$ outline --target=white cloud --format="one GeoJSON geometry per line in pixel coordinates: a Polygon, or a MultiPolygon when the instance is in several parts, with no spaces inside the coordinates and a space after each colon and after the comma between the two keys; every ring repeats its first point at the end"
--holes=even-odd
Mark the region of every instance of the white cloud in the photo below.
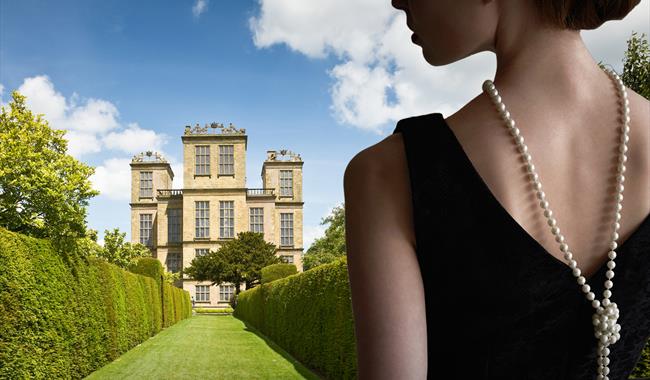
{"type": "Polygon", "coordinates": [[[95,172],[90,178],[94,189],[99,190],[101,194],[113,200],[129,200],[131,195],[131,176],[130,165],[131,159],[117,158],[112,158],[103,162],[103,164],[95,168],[95,172]]]}
{"type": "MultiPolygon", "coordinates": [[[[471,56],[447,66],[431,67],[422,56],[421,49],[410,42],[410,32],[407,27],[404,13],[393,9],[388,1],[379,3],[374,0],[330,0],[314,6],[312,2],[289,0],[259,0],[259,14],[248,21],[257,48],[264,48],[283,43],[292,50],[313,58],[335,57],[339,61],[328,71],[333,81],[330,91],[332,99],[331,110],[338,121],[364,129],[381,133],[386,125],[407,116],[439,111],[448,116],[481,92],[481,81],[493,77],[496,67],[493,53],[485,52],[471,56]]],[[[644,2],[622,21],[611,21],[595,31],[583,31],[585,41],[596,59],[604,61],[619,69],[625,43],[632,30],[643,32],[648,30],[650,9],[650,2],[644,2]]]]}
{"type": "Polygon", "coordinates": [[[305,225],[303,228],[303,242],[304,252],[306,252],[313,243],[315,239],[323,237],[326,229],[323,225],[305,225]]]}
{"type": "Polygon", "coordinates": [[[167,136],[164,134],[159,134],[152,130],[141,129],[137,123],[130,123],[126,129],[116,132],[112,132],[106,135],[103,140],[104,143],[107,148],[112,149],[121,150],[128,153],[135,154],[143,151],[152,150],[160,152],[167,141],[167,136]]]}
{"type": "MultiPolygon", "coordinates": [[[[167,141],[167,136],[151,130],[143,129],[136,123],[130,123],[125,128],[119,120],[119,111],[113,103],[100,99],[83,99],[74,92],[68,99],[55,89],[54,85],[46,75],[26,78],[17,90],[26,97],[27,106],[36,114],[43,114],[52,128],[66,130],[65,137],[68,141],[68,153],[77,158],[84,155],[99,153],[106,149],[115,150],[132,154],[150,150],[161,152],[167,141]]],[[[109,158],[96,168],[91,180],[94,188],[109,198],[115,200],[130,200],[130,158],[109,158]]],[[[180,176],[182,184],[182,171],[180,176]]]]}
{"type": "Polygon", "coordinates": [[[83,99],[75,92],[68,99],[55,89],[54,85],[46,75],[25,78],[18,91],[26,97],[26,104],[35,114],[43,114],[52,128],[66,130],[65,137],[68,141],[68,153],[77,158],[84,155],[101,152],[105,148],[123,151],[129,153],[136,153],[140,151],[153,149],[160,150],[167,140],[165,134],[159,134],[154,131],[140,128],[135,122],[124,127],[119,120],[119,112],[116,106],[108,100],[91,98],[83,99]]]}
{"type": "Polygon", "coordinates": [[[170,164],[174,175],[173,181],[173,185],[172,185],[174,189],[180,189],[184,188],[183,183],[183,164],[182,162],[178,162],[174,160],[170,160],[170,164]]]}
{"type": "Polygon", "coordinates": [[[192,8],[192,12],[194,16],[194,17],[198,17],[207,10],[209,0],[196,0],[192,8]]]}

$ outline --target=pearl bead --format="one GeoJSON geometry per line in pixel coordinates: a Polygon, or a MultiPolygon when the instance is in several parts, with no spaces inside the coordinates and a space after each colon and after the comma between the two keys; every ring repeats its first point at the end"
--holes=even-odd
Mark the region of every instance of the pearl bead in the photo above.
{"type": "Polygon", "coordinates": [[[596,311],[592,317],[594,328],[594,335],[598,340],[598,351],[601,355],[597,359],[597,378],[608,380],[610,359],[607,357],[611,351],[606,346],[617,342],[620,338],[621,325],[617,323],[619,312],[616,303],[609,301],[612,294],[610,290],[613,286],[613,282],[615,263],[618,234],[620,225],[625,176],[626,166],[630,127],[630,111],[627,90],[620,76],[611,68],[604,68],[605,73],[609,76],[617,90],[616,94],[620,105],[619,110],[621,124],[620,128],[621,134],[619,139],[617,173],[615,220],[612,224],[613,229],[608,256],[610,260],[607,264],[606,279],[602,302],[596,299],[590,285],[586,284],[586,278],[581,273],[565,239],[560,230],[550,208],[537,173],[527,146],[524,139],[507,109],[492,80],[485,80],[482,86],[484,91],[489,95],[509,132],[513,136],[518,149],[526,163],[526,168],[547,222],[567,261],[581,289],[596,311]]]}
{"type": "Polygon", "coordinates": [[[620,140],[621,142],[625,144],[629,142],[629,136],[627,135],[622,135],[621,139],[620,140]]]}

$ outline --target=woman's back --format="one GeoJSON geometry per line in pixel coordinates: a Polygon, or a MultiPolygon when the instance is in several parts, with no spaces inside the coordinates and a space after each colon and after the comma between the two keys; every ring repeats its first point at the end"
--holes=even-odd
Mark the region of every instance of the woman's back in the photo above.
{"type": "MultiPolygon", "coordinates": [[[[455,136],[440,114],[432,114],[402,120],[394,131],[402,136],[408,163],[413,202],[416,249],[426,299],[429,377],[435,379],[435,368],[442,366],[457,371],[457,378],[567,379],[590,378],[596,365],[596,341],[591,324],[592,308],[581,293],[568,265],[552,256],[513,219],[492,194],[472,165],[455,136]]],[[[612,350],[611,378],[617,379],[633,369],[650,332],[650,218],[646,216],[641,223],[618,248],[616,287],[613,298],[621,310],[622,339],[612,350]]],[[[602,266],[586,277],[596,293],[602,292],[606,267],[602,266]]]]}

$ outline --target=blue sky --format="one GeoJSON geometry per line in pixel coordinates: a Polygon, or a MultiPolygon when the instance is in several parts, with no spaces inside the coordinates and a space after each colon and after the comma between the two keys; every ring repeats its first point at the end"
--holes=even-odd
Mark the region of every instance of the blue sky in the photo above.
{"type": "MultiPolygon", "coordinates": [[[[246,129],[249,136],[247,167],[248,187],[261,187],[260,172],[266,150],[287,148],[301,154],[304,160],[305,238],[307,244],[322,233],[321,218],[343,200],[342,178],[346,163],[360,150],[377,142],[392,131],[395,121],[408,115],[430,112],[451,113],[479,93],[482,80],[494,77],[494,56],[483,53],[439,69],[425,65],[417,48],[412,45],[402,15],[392,9],[388,0],[371,5],[363,0],[332,0],[317,6],[291,0],[192,0],[142,1],[112,0],[70,1],[0,0],[0,89],[4,88],[1,101],[8,102],[10,90],[22,88],[31,98],[34,110],[44,113],[54,127],[71,130],[76,157],[99,169],[92,181],[103,194],[91,200],[88,218],[89,226],[100,231],[117,226],[130,236],[128,160],[137,152],[150,148],[162,151],[177,169],[182,156],[181,134],[185,125],[217,121],[246,129]]],[[[632,30],[648,33],[648,4],[647,0],[622,22],[610,22],[599,30],[582,34],[595,57],[610,62],[619,70],[625,42],[632,30]]]]}

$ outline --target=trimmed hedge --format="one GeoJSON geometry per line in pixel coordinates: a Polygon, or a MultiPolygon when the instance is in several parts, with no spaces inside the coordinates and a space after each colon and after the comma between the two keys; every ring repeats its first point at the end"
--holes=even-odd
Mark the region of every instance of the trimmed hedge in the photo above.
{"type": "MultiPolygon", "coordinates": [[[[67,262],[53,250],[50,241],[29,237],[0,228],[0,379],[31,378],[35,379],[66,378],[82,378],[160,331],[162,324],[162,296],[160,284],[151,278],[125,271],[100,259],[87,259],[67,262]]],[[[173,321],[190,316],[189,294],[177,288],[170,293],[173,302],[178,302],[179,306],[173,321]]]]}
{"type": "Polygon", "coordinates": [[[233,310],[232,308],[197,308],[193,310],[198,314],[230,314],[234,311],[233,310]]]}
{"type": "Polygon", "coordinates": [[[356,377],[356,347],[350,290],[349,286],[346,257],[344,256],[331,263],[319,266],[294,276],[287,277],[241,292],[238,297],[238,303],[233,315],[256,328],[300,361],[326,378],[351,379],[356,377]]]}
{"type": "Polygon", "coordinates": [[[261,283],[263,284],[293,275],[298,273],[297,268],[294,264],[280,263],[276,264],[272,264],[262,268],[261,271],[261,283]]]}
{"type": "Polygon", "coordinates": [[[168,283],[163,280],[164,269],[160,261],[155,258],[139,258],[129,269],[130,271],[150,277],[156,280],[162,290],[161,300],[162,306],[162,327],[169,327],[180,320],[191,316],[192,312],[191,307],[191,301],[189,293],[168,283]]]}

